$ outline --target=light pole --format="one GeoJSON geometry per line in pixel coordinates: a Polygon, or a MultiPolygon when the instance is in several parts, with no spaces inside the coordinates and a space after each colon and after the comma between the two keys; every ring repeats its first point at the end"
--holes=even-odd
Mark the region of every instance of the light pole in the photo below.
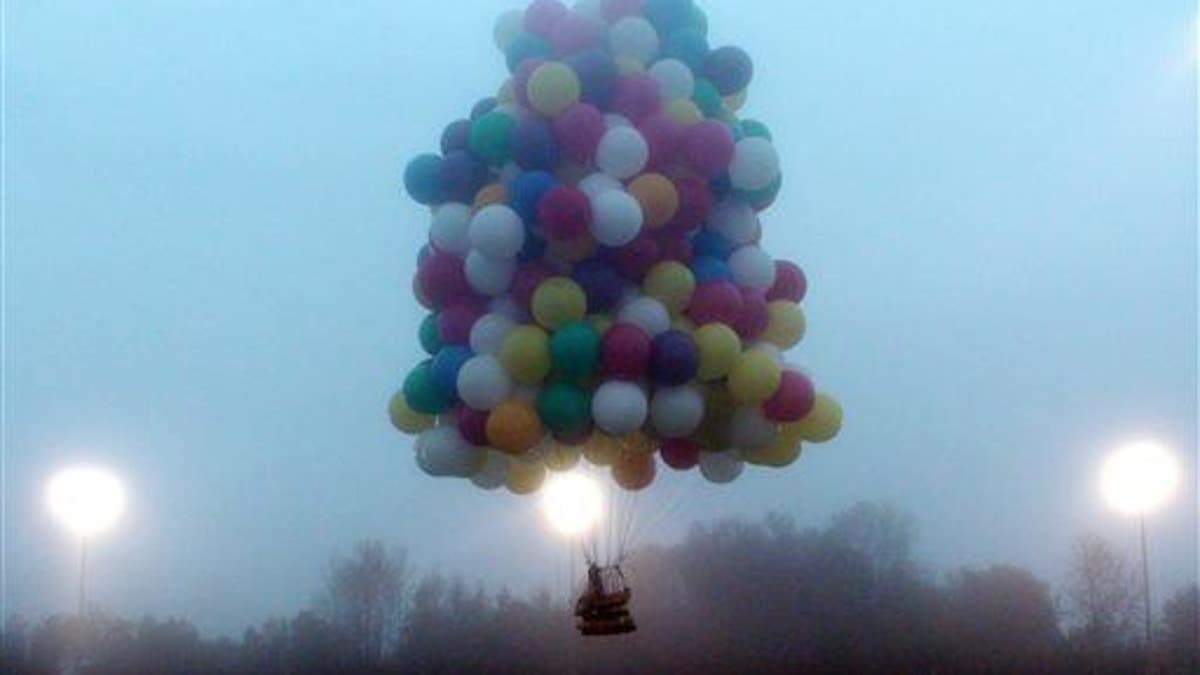
{"type": "Polygon", "coordinates": [[[1144,627],[1147,650],[1152,649],[1152,618],[1146,525],[1146,515],[1163,504],[1168,499],[1178,483],[1178,468],[1174,457],[1161,445],[1153,441],[1143,440],[1123,446],[1113,452],[1105,462],[1101,475],[1101,488],[1110,505],[1123,514],[1138,516],[1140,541],[1144,611],[1144,627]]]}
{"type": "Polygon", "coordinates": [[[52,514],[78,538],[80,547],[78,590],[78,612],[81,617],[86,613],[86,570],[89,538],[96,536],[111,528],[124,510],[125,494],[120,482],[113,474],[102,469],[81,466],[64,469],[53,476],[47,484],[46,493],[47,503],[52,514]]]}

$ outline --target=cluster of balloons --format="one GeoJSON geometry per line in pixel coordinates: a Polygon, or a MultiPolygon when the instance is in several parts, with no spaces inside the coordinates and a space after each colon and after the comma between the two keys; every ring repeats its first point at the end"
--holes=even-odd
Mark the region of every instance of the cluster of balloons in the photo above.
{"type": "Polygon", "coordinates": [[[841,407],[782,355],[804,337],[806,278],[801,269],[762,250],[760,214],[773,203],[782,183],[779,158],[766,125],[738,116],[754,71],[749,56],[736,46],[710,47],[705,14],[689,0],[584,0],[570,10],[558,0],[537,0],[525,10],[502,15],[494,33],[511,73],[496,97],[480,101],[466,118],[452,122],[441,136],[441,153],[418,156],[403,172],[410,197],[431,209],[429,244],[422,249],[412,291],[429,313],[418,333],[429,358],[411,371],[389,405],[392,421],[400,430],[417,435],[417,463],[429,475],[466,477],[487,490],[504,486],[521,495],[536,490],[549,470],[567,470],[581,459],[608,468],[619,486],[634,491],[652,484],[660,462],[677,471],[697,467],[708,480],[723,484],[740,476],[745,463],[783,468],[798,459],[802,443],[830,440],[841,427],[841,407]]]}

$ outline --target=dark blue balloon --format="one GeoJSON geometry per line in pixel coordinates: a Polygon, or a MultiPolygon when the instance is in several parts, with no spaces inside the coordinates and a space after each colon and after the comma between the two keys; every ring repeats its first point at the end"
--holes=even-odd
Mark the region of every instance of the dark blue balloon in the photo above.
{"type": "Polygon", "coordinates": [[[649,372],[650,378],[658,384],[676,386],[684,384],[692,380],[698,372],[699,358],[695,344],[690,335],[678,330],[669,330],[653,338],[649,372]]]}
{"type": "Polygon", "coordinates": [[[434,383],[440,391],[453,400],[457,400],[458,396],[457,387],[457,379],[460,368],[474,355],[468,347],[454,345],[442,348],[433,359],[431,366],[431,372],[434,383]]]}
{"type": "Polygon", "coordinates": [[[575,267],[572,273],[572,277],[585,292],[589,312],[607,312],[617,305],[623,295],[626,282],[621,274],[611,265],[604,261],[597,258],[592,258],[581,263],[575,267]]]}
{"type": "Polygon", "coordinates": [[[536,221],[538,204],[546,192],[558,185],[559,181],[554,175],[544,171],[527,171],[519,174],[509,187],[509,204],[522,218],[525,222],[531,224],[536,221]]]}
{"type": "Polygon", "coordinates": [[[432,154],[423,154],[412,160],[405,169],[403,179],[405,189],[412,199],[423,205],[433,205],[442,202],[440,174],[443,162],[440,156],[432,154]]]}
{"type": "Polygon", "coordinates": [[[700,229],[692,238],[693,253],[696,257],[706,256],[722,260],[728,259],[735,249],[734,245],[722,235],[707,229],[700,229]]]}
{"type": "Polygon", "coordinates": [[[664,41],[661,48],[661,55],[665,58],[675,58],[689,66],[694,73],[702,73],[704,66],[709,54],[709,45],[706,37],[698,28],[685,27],[670,33],[664,41]]]}
{"type": "Polygon", "coordinates": [[[704,74],[717,88],[721,95],[726,96],[732,95],[742,91],[750,84],[753,76],[753,65],[751,59],[742,49],[732,46],[725,46],[712,51],[707,54],[703,67],[704,74]]]}
{"type": "Polygon", "coordinates": [[[581,88],[581,100],[602,109],[607,109],[613,97],[619,76],[617,66],[611,56],[601,50],[590,50],[567,57],[564,62],[574,70],[579,80],[581,88]]]}
{"type": "Polygon", "coordinates": [[[707,255],[699,255],[693,258],[690,268],[697,284],[701,284],[713,281],[732,281],[733,277],[731,270],[723,260],[707,255]]]}
{"type": "Polygon", "coordinates": [[[558,162],[559,154],[556,142],[550,125],[541,119],[530,115],[522,118],[517,124],[513,133],[513,157],[519,166],[528,170],[553,170],[558,162]]]}
{"type": "Polygon", "coordinates": [[[453,122],[445,128],[441,138],[441,149],[443,154],[448,154],[455,151],[468,150],[469,146],[469,139],[471,128],[471,120],[461,119],[453,122]]]}
{"type": "Polygon", "coordinates": [[[518,259],[521,263],[540,259],[544,256],[546,248],[546,240],[532,232],[527,225],[525,240],[521,250],[518,254],[518,259]]]}
{"type": "Polygon", "coordinates": [[[488,97],[477,102],[470,113],[470,120],[474,121],[495,109],[498,104],[497,99],[493,97],[488,97]]]}
{"type": "Polygon", "coordinates": [[[488,177],[488,167],[467,151],[459,150],[448,154],[443,160],[439,174],[439,178],[441,194],[444,200],[464,203],[468,204],[472,203],[476,194],[488,177]]]}
{"type": "Polygon", "coordinates": [[[509,70],[514,73],[525,60],[532,58],[550,58],[553,54],[553,47],[549,42],[542,38],[529,33],[522,33],[511,43],[506,51],[506,59],[509,70]]]}
{"type": "Polygon", "coordinates": [[[709,182],[709,191],[713,198],[714,203],[718,203],[728,197],[733,191],[733,187],[730,179],[727,174],[721,174],[709,182]]]}

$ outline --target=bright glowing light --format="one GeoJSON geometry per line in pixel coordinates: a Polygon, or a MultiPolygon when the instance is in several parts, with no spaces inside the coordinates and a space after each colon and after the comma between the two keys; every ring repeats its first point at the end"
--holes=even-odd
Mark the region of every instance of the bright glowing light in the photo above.
{"type": "Polygon", "coordinates": [[[52,513],[78,536],[84,537],[96,535],[112,527],[123,511],[125,504],[125,493],[119,481],[113,474],[101,469],[88,467],[73,467],[61,471],[48,482],[46,493],[48,504],[52,513]]]}
{"type": "Polygon", "coordinates": [[[1110,456],[1104,465],[1101,476],[1101,488],[1106,498],[1115,509],[1128,514],[1144,514],[1160,506],[1170,495],[1178,483],[1179,473],[1175,458],[1162,446],[1151,441],[1140,441],[1120,448],[1110,456]]]}
{"type": "Polygon", "coordinates": [[[543,488],[542,510],[552,527],[564,536],[579,536],[586,533],[602,517],[603,501],[600,488],[596,481],[579,473],[567,473],[552,477],[543,488]]]}

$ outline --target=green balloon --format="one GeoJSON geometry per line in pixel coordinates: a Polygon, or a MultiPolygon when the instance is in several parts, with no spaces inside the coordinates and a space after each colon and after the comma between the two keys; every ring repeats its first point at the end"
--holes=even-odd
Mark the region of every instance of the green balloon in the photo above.
{"type": "Polygon", "coordinates": [[[469,147],[474,154],[494,166],[502,166],[510,160],[512,155],[512,139],[515,120],[507,114],[497,111],[492,111],[478,118],[472,125],[469,137],[469,147]]]}
{"type": "Polygon", "coordinates": [[[430,415],[436,415],[445,412],[450,406],[451,401],[448,393],[441,390],[436,384],[432,374],[431,361],[425,361],[412,370],[406,378],[403,387],[404,396],[411,408],[418,412],[430,415]]]}
{"type": "Polygon", "coordinates": [[[585,321],[577,321],[564,325],[551,336],[550,347],[552,362],[556,372],[566,379],[575,380],[585,378],[592,374],[596,368],[599,359],[600,345],[600,335],[592,325],[585,321]]]}
{"type": "Polygon", "coordinates": [[[560,433],[573,431],[583,428],[589,423],[591,402],[588,394],[580,387],[563,382],[559,382],[545,386],[537,398],[537,408],[539,416],[546,427],[552,431],[560,433]]]}
{"type": "Polygon", "coordinates": [[[693,101],[706,117],[716,117],[721,111],[723,107],[722,99],[718,90],[712,82],[706,79],[700,78],[695,81],[693,97],[693,101]]]}
{"type": "Polygon", "coordinates": [[[768,127],[760,121],[752,119],[745,119],[740,122],[742,131],[746,137],[760,137],[768,140],[772,140],[772,135],[768,127]]]}
{"type": "Polygon", "coordinates": [[[434,356],[440,351],[443,345],[440,337],[437,322],[437,318],[435,314],[429,314],[422,322],[419,329],[419,340],[422,347],[429,355],[434,356]]]}

